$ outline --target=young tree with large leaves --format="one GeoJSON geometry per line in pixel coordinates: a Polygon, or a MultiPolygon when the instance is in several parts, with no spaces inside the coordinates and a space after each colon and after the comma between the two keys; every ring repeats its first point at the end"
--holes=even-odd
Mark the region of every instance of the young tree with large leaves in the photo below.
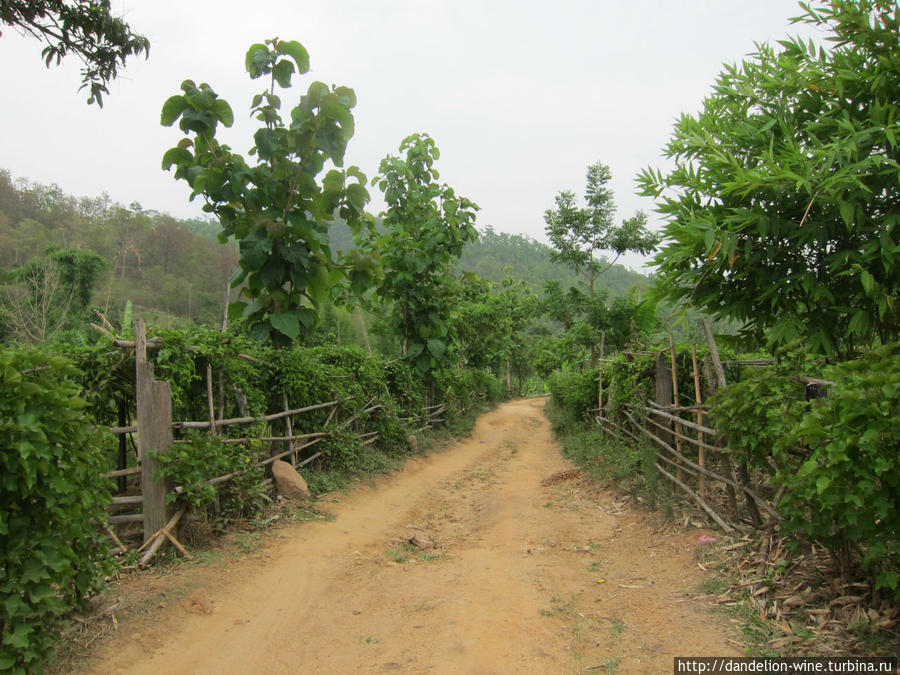
{"type": "Polygon", "coordinates": [[[900,10],[894,0],[822,0],[801,5],[805,14],[795,20],[829,29],[832,48],[827,50],[796,38],[780,42],[780,51],[764,43],[739,66],[726,66],[698,115],[682,115],[664,152],[676,165],[669,173],[647,168],[640,177],[643,194],[656,197],[659,211],[667,217],[663,247],[655,260],[663,293],[669,300],[686,301],[714,315],[743,323],[747,333],[774,346],[804,337],[812,350],[826,354],[849,355],[872,341],[897,339],[900,295],[900,85],[900,10]]]}
{"type": "Polygon", "coordinates": [[[81,89],[90,88],[88,103],[103,104],[102,96],[108,93],[107,84],[118,75],[118,68],[125,65],[127,58],[132,55],[149,54],[150,43],[146,37],[132,32],[128,24],[111,15],[110,0],[78,0],[68,2],[61,0],[1,0],[0,5],[0,22],[10,25],[46,43],[42,55],[48,68],[53,60],[58,65],[68,54],[75,54],[83,63],[81,89]]]}
{"type": "Polygon", "coordinates": [[[275,91],[291,87],[292,75],[309,71],[309,54],[299,42],[274,39],[249,47],[244,66],[252,79],[268,77],[268,87],[252,99],[251,110],[262,125],[255,133],[250,155],[257,156],[253,165],[215,138],[218,125],[232,126],[232,108],[207,85],[187,80],[181,86],[183,94],[170,97],[163,106],[160,123],[171,127],[177,120],[186,137],[163,155],[163,169],[176,168],[175,178],[187,180],[193,191],[190,197],[203,196],[205,211],[217,215],[222,228],[221,241],[233,236],[240,246],[240,269],[232,281],[247,299],[231,303],[228,316],[246,321],[251,337],[285,347],[311,332],[317,322],[319,306],[329,299],[333,286],[348,278],[359,288],[366,286],[372,260],[358,254],[337,261],[329,246],[328,228],[338,214],[354,231],[363,226],[363,210],[369,199],[365,175],[356,167],[329,169],[322,180],[317,177],[329,163],[342,168],[346,146],[354,131],[355,92],[347,87],[313,82],[285,121],[281,115],[281,98],[275,91]]]}
{"type": "Polygon", "coordinates": [[[426,134],[413,134],[402,141],[400,148],[403,157],[387,156],[381,161],[379,175],[372,180],[383,191],[387,209],[382,214],[382,232],[367,237],[360,248],[380,257],[384,275],[377,287],[377,296],[391,302],[390,323],[400,338],[402,355],[422,374],[427,376],[448,362],[454,348],[452,313],[455,300],[452,294],[452,269],[466,242],[478,237],[474,222],[478,206],[464,197],[458,196],[449,185],[436,183],[440,173],[433,167],[440,153],[433,140],[426,134]]]}

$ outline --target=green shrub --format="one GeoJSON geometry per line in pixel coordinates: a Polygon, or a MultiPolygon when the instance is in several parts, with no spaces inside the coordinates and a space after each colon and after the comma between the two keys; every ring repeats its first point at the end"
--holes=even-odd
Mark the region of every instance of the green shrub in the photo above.
{"type": "Polygon", "coordinates": [[[54,644],[65,623],[65,615],[98,590],[110,568],[106,538],[98,533],[110,500],[107,482],[99,478],[104,467],[95,429],[83,414],[86,403],[78,397],[77,370],[65,359],[36,351],[4,350],[0,352],[0,486],[0,614],[0,671],[22,673],[36,671],[54,655],[54,644]]]}
{"type": "Polygon", "coordinates": [[[849,565],[849,549],[860,549],[862,568],[872,576],[877,588],[889,589],[900,600],[900,452],[900,343],[869,351],[862,359],[836,365],[826,376],[835,382],[828,396],[814,401],[809,410],[776,445],[782,456],[804,450],[794,462],[780,465],[776,480],[788,489],[779,507],[787,519],[785,531],[800,531],[824,543],[837,553],[842,564],[849,565]]]}
{"type": "Polygon", "coordinates": [[[164,454],[156,456],[158,464],[158,478],[170,478],[173,486],[183,488],[182,494],[169,493],[166,498],[170,502],[181,499],[202,512],[215,503],[218,495],[222,516],[227,519],[247,517],[256,513],[262,504],[264,470],[258,464],[260,453],[260,442],[251,442],[250,447],[240,444],[224,444],[221,439],[202,432],[192,431],[188,435],[188,442],[175,444],[164,454]],[[209,485],[208,480],[231,474],[237,474],[223,485],[209,485]]]}

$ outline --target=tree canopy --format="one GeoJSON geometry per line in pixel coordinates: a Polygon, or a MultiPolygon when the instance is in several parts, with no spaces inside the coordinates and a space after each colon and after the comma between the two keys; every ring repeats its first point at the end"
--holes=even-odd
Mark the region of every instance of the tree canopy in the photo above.
{"type": "Polygon", "coordinates": [[[389,155],[381,161],[379,173],[373,180],[383,192],[387,208],[381,215],[383,231],[365,239],[360,247],[380,259],[384,274],[376,287],[378,297],[393,302],[390,322],[400,337],[402,354],[426,375],[445,362],[452,353],[454,344],[453,325],[449,318],[452,308],[452,269],[467,242],[478,237],[474,224],[478,206],[467,198],[457,195],[449,185],[436,183],[440,175],[434,165],[440,154],[434,140],[426,134],[413,134],[404,139],[399,147],[403,157],[389,155]]]}
{"type": "Polygon", "coordinates": [[[891,0],[831,0],[801,4],[805,13],[796,20],[830,29],[831,50],[795,38],[779,42],[780,51],[764,43],[740,65],[726,66],[698,115],[682,115],[664,152],[677,166],[667,173],[647,168],[639,178],[643,194],[656,197],[659,211],[667,217],[662,251],[655,258],[662,293],[671,300],[686,300],[702,310],[743,323],[747,332],[773,346],[803,337],[818,353],[849,353],[875,339],[893,340],[898,332],[900,185],[898,126],[900,119],[900,8],[891,0]]]}
{"type": "Polygon", "coordinates": [[[545,211],[546,232],[554,249],[552,259],[568,264],[587,280],[592,298],[596,278],[610,268],[622,254],[631,251],[647,254],[653,250],[657,242],[656,236],[647,229],[647,216],[640,210],[617,226],[614,221],[616,210],[613,191],[607,186],[612,177],[611,168],[597,161],[588,167],[585,200],[587,206],[579,207],[575,193],[568,191],[560,192],[555,199],[556,207],[545,211]],[[616,254],[612,262],[601,261],[598,257],[601,252],[610,252],[616,254]]]}
{"type": "Polygon", "coordinates": [[[1,0],[0,5],[0,21],[17,28],[47,44],[41,53],[47,66],[55,61],[57,65],[69,54],[76,54],[83,63],[81,89],[90,88],[88,104],[96,102],[102,108],[104,94],[108,93],[107,84],[118,75],[118,67],[123,66],[130,55],[149,54],[150,43],[146,37],[133,32],[127,23],[111,15],[109,0],[77,0],[70,2],[59,0],[1,0]]]}

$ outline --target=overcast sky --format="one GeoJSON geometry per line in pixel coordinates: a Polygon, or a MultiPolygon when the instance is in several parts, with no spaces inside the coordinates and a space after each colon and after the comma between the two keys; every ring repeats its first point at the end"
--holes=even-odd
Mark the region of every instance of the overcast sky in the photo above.
{"type": "MultiPolygon", "coordinates": [[[[792,34],[812,34],[808,27],[789,24],[789,18],[800,13],[796,0],[559,0],[555,2],[524,0],[257,0],[253,2],[198,0],[112,0],[113,11],[151,40],[150,58],[131,61],[111,87],[103,109],[85,105],[77,61],[47,70],[40,57],[41,44],[1,24],[0,51],[0,166],[15,177],[58,186],[75,196],[95,196],[105,191],[113,200],[186,217],[199,214],[199,204],[188,203],[188,187],[160,169],[161,154],[181,138],[179,129],[159,126],[160,107],[185,78],[208,82],[235,110],[236,124],[221,137],[240,153],[250,149],[255,123],[247,114],[251,97],[263,87],[244,73],[243,60],[248,45],[273,37],[300,41],[310,53],[311,71],[282,97],[290,108],[313,79],[356,89],[356,136],[350,141],[345,166],[356,163],[371,179],[383,155],[397,153],[400,141],[412,132],[429,132],[441,150],[441,179],[481,206],[477,225],[545,240],[543,214],[563,188],[583,194],[586,166],[598,159],[612,167],[620,220],[643,208],[657,227],[652,201],[635,196],[635,175],[645,166],[662,166],[661,151],[679,114],[697,112],[724,62],[739,62],[760,41],[774,41],[792,34]]],[[[377,188],[371,188],[373,213],[383,208],[377,188]]],[[[640,258],[630,258],[628,266],[640,266],[640,258]]]]}

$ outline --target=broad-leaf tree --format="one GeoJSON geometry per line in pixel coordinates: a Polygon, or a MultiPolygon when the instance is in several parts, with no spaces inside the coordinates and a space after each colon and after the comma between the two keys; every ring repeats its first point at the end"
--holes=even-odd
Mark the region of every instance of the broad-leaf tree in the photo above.
{"type": "Polygon", "coordinates": [[[187,80],[180,86],[184,93],[167,99],[162,110],[161,123],[169,127],[177,121],[186,137],[163,155],[163,169],[175,168],[175,178],[187,180],[193,191],[190,197],[203,196],[205,211],[216,215],[222,227],[220,241],[234,236],[240,247],[239,271],[231,282],[247,298],[230,304],[229,316],[247,321],[251,337],[282,347],[297,341],[315,327],[318,306],[329,299],[332,287],[348,277],[359,286],[364,286],[372,261],[356,253],[352,259],[336,261],[328,242],[328,228],[337,214],[356,231],[363,225],[363,210],[369,199],[365,175],[356,167],[329,169],[323,178],[318,177],[328,164],[342,168],[347,143],[355,131],[351,109],[356,105],[356,94],[348,87],[313,82],[286,119],[281,117],[281,98],[276,91],[290,87],[293,74],[309,71],[309,54],[299,42],[272,40],[250,46],[244,63],[251,78],[267,78],[267,88],[252,98],[251,109],[256,119],[262,123],[254,135],[253,164],[216,139],[217,125],[232,126],[232,108],[207,85],[187,80]]]}
{"type": "Polygon", "coordinates": [[[589,292],[583,303],[588,322],[582,325],[582,341],[590,342],[591,366],[596,362],[595,341],[599,341],[598,336],[590,333],[602,330],[602,324],[606,314],[605,295],[596,295],[595,283],[598,277],[612,267],[622,254],[627,252],[650,253],[656,246],[659,238],[647,228],[647,215],[640,210],[617,225],[615,221],[616,209],[613,190],[607,186],[613,175],[608,166],[598,162],[587,167],[585,206],[580,206],[574,193],[570,191],[560,192],[555,199],[556,206],[545,212],[546,231],[554,250],[551,258],[569,265],[586,281],[589,292]],[[616,254],[611,263],[600,257],[603,252],[616,254]]]}
{"type": "Polygon", "coordinates": [[[667,217],[663,247],[655,260],[663,293],[669,300],[684,300],[716,316],[742,322],[747,333],[774,346],[803,337],[816,352],[847,355],[876,339],[888,341],[897,337],[900,282],[900,148],[900,39],[900,10],[893,0],[833,0],[801,4],[805,14],[796,20],[830,29],[830,51],[797,38],[779,42],[780,50],[763,43],[744,63],[725,67],[698,115],[682,115],[664,152],[676,165],[670,172],[646,169],[641,176],[642,193],[656,197],[659,211],[667,217]]]}
{"type": "Polygon", "coordinates": [[[47,66],[54,62],[58,64],[69,54],[75,54],[83,63],[81,89],[89,88],[88,104],[96,102],[102,108],[102,96],[108,93],[107,84],[117,76],[119,67],[124,66],[129,55],[149,54],[150,43],[147,38],[133,32],[126,22],[111,15],[110,0],[38,0],[1,0],[0,5],[0,21],[19,29],[45,43],[42,55],[47,66]]]}
{"type": "Polygon", "coordinates": [[[378,297],[391,301],[390,322],[400,338],[402,354],[424,375],[447,362],[453,351],[452,321],[450,315],[456,300],[452,295],[452,269],[466,242],[478,237],[474,222],[478,206],[464,197],[458,196],[449,185],[437,183],[439,175],[433,164],[439,157],[439,150],[428,134],[414,134],[404,139],[400,146],[402,157],[388,156],[381,161],[379,175],[372,180],[383,191],[387,208],[381,215],[382,231],[364,242],[362,248],[379,255],[384,273],[377,290],[378,297]]]}
{"type": "Polygon", "coordinates": [[[546,233],[554,249],[553,259],[567,264],[584,277],[593,298],[596,278],[611,267],[626,252],[650,253],[656,247],[657,237],[647,229],[647,215],[640,210],[617,226],[615,222],[616,209],[613,191],[607,186],[613,175],[608,166],[598,162],[588,167],[585,200],[585,206],[580,206],[574,192],[566,191],[560,192],[555,199],[556,206],[545,212],[546,233]],[[610,263],[600,258],[603,253],[616,254],[610,263]]]}

